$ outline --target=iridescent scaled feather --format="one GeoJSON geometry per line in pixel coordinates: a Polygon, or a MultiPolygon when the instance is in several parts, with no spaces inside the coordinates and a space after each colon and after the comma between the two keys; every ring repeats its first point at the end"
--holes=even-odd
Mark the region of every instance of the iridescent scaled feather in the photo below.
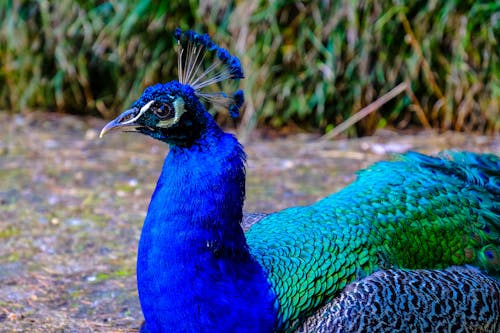
{"type": "Polygon", "coordinates": [[[268,216],[252,226],[246,234],[251,253],[265,268],[279,300],[281,329],[292,330],[301,320],[319,306],[329,301],[349,283],[364,277],[378,269],[393,268],[444,268],[448,266],[469,263],[498,276],[500,272],[499,254],[500,250],[500,188],[498,181],[500,174],[500,159],[492,155],[480,155],[469,153],[449,152],[438,158],[415,153],[408,153],[391,162],[380,162],[361,172],[356,181],[342,190],[310,206],[290,208],[268,216]]]}
{"type": "MultiPolygon", "coordinates": [[[[417,277],[426,282],[436,278],[436,287],[445,285],[449,277],[450,289],[457,285],[453,273],[436,271],[454,265],[471,264],[494,276],[500,275],[500,158],[493,155],[449,152],[435,158],[416,153],[407,153],[387,162],[380,162],[361,172],[357,180],[346,188],[310,206],[290,208],[267,216],[251,216],[256,223],[244,234],[241,226],[243,215],[242,210],[245,193],[245,153],[235,137],[222,131],[200,100],[205,99],[226,106],[234,117],[243,103],[243,92],[230,93],[201,91],[209,86],[213,87],[225,80],[237,80],[243,76],[239,60],[212,42],[208,36],[177,30],[175,34],[179,44],[179,80],[148,87],[130,109],[105,126],[101,135],[117,127],[141,133],[167,143],[170,148],[149,207],[139,243],[137,274],[139,296],[146,323],[140,332],[252,332],[293,331],[305,320],[337,297],[348,284],[366,278],[367,285],[379,277],[397,276],[396,286],[407,280],[407,271],[374,272],[390,269],[432,269],[428,276],[418,270],[417,277]]],[[[500,315],[497,310],[486,321],[497,322],[500,315]]],[[[495,297],[496,289],[480,294],[485,297],[495,297]]],[[[412,297],[414,291],[408,290],[397,297],[412,297]]],[[[392,301],[383,295],[378,304],[392,301]]],[[[456,296],[448,295],[446,300],[453,303],[456,296]]]]}

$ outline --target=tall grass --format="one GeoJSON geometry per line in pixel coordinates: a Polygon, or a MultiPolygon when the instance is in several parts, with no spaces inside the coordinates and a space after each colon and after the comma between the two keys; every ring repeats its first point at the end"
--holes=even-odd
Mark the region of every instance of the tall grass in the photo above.
{"type": "Polygon", "coordinates": [[[136,2],[110,1],[82,1],[62,0],[57,2],[41,1],[10,1],[0,8],[0,84],[1,107],[18,110],[29,108],[45,108],[80,114],[98,112],[107,117],[116,113],[140,94],[144,86],[172,76],[175,61],[172,50],[174,45],[171,33],[178,24],[187,25],[195,20],[192,15],[182,15],[194,11],[190,4],[181,1],[166,3],[146,0],[136,2]]]}
{"type": "Polygon", "coordinates": [[[176,26],[206,31],[241,57],[247,78],[244,82],[248,100],[243,122],[246,127],[261,123],[277,127],[293,122],[308,129],[327,131],[402,82],[408,82],[412,89],[358,123],[350,134],[365,134],[388,124],[402,128],[427,123],[436,128],[492,133],[500,130],[500,4],[493,1],[464,1],[450,0],[425,2],[408,0],[385,2],[370,0],[305,2],[281,0],[267,2],[248,0],[222,2],[214,0],[157,2],[144,0],[136,2],[110,1],[26,1],[12,0],[0,5],[0,108],[18,110],[41,108],[82,114],[97,113],[110,117],[128,106],[148,84],[175,79],[175,57],[171,33],[176,26]]]}

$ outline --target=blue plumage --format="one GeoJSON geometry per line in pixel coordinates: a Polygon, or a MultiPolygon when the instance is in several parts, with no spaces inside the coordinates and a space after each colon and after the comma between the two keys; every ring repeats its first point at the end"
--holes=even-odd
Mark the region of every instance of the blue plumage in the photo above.
{"type": "MultiPolygon", "coordinates": [[[[124,128],[145,134],[169,144],[170,149],[150,204],[139,244],[137,275],[139,295],[146,323],[142,332],[258,332],[293,331],[309,316],[326,304],[341,304],[345,307],[356,306],[360,302],[335,302],[335,298],[348,283],[367,277],[365,287],[377,282],[377,277],[369,274],[388,268],[444,268],[450,265],[473,264],[493,274],[500,274],[499,250],[500,242],[499,174],[500,160],[497,156],[459,153],[437,158],[414,153],[404,155],[392,162],[381,162],[364,171],[355,183],[311,206],[291,208],[262,218],[245,235],[240,227],[245,190],[245,153],[235,137],[222,131],[200,101],[204,99],[227,109],[236,117],[244,101],[242,92],[204,91],[205,87],[242,78],[243,74],[239,60],[212,42],[208,36],[177,30],[175,35],[179,43],[179,80],[148,87],[132,107],[103,128],[101,135],[115,128],[124,128]],[[202,68],[205,54],[212,58],[208,67],[202,68]]],[[[408,275],[428,282],[436,275],[436,286],[449,282],[453,288],[460,288],[455,272],[407,274],[389,270],[383,277],[398,277],[403,284],[408,275]]],[[[490,313],[485,322],[498,323],[499,314],[494,311],[478,311],[478,313],[490,313]]],[[[485,290],[468,283],[485,299],[499,290],[485,290]]],[[[445,321],[457,307],[450,306],[435,319],[445,321]]],[[[315,321],[320,328],[336,320],[315,321]]],[[[414,289],[407,292],[410,298],[419,296],[414,289]]],[[[377,306],[389,300],[375,298],[377,306]]],[[[391,318],[396,319],[405,313],[394,313],[391,318]]],[[[484,304],[486,310],[498,305],[484,304]]],[[[422,298],[427,304],[432,297],[422,298]]]]}
{"type": "Polygon", "coordinates": [[[243,150],[234,148],[237,140],[232,136],[224,133],[217,127],[208,125],[201,144],[210,149],[202,150],[196,145],[186,149],[172,148],[167,158],[151,202],[140,239],[137,269],[139,294],[149,331],[182,332],[216,331],[225,332],[235,331],[240,324],[250,331],[271,331],[274,325],[275,311],[273,307],[274,298],[262,268],[256,263],[246,250],[246,241],[239,225],[242,215],[241,207],[244,196],[243,150]],[[196,183],[200,186],[185,188],[185,183],[196,183]],[[212,180],[222,176],[226,179],[216,182],[212,180]],[[220,314],[224,314],[224,321],[220,320],[220,314]]]}

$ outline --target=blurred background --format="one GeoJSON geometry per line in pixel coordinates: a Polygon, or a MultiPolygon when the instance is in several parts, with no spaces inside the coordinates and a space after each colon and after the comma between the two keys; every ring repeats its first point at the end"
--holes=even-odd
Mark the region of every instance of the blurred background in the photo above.
{"type": "Polygon", "coordinates": [[[500,131],[500,3],[496,1],[414,1],[410,0],[380,1],[363,0],[343,1],[258,1],[250,0],[228,1],[205,0],[195,1],[78,1],[74,0],[48,1],[3,0],[0,6],[0,109],[9,111],[44,110],[110,118],[127,108],[147,85],[176,79],[176,56],[172,32],[177,27],[209,33],[219,43],[241,58],[246,77],[242,83],[248,101],[239,127],[249,130],[258,125],[279,129],[293,126],[308,131],[326,133],[402,82],[407,84],[406,90],[347,130],[348,136],[372,134],[376,129],[389,126],[397,128],[420,127],[471,132],[492,133],[500,131]]]}

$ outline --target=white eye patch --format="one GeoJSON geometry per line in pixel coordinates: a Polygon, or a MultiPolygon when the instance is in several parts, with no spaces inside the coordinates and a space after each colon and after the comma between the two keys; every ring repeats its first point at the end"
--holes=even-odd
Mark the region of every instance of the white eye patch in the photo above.
{"type": "Polygon", "coordinates": [[[155,125],[158,127],[167,128],[178,122],[180,118],[185,111],[184,104],[184,100],[180,97],[178,97],[173,103],[175,111],[175,115],[174,118],[171,118],[166,120],[160,121],[155,125]]]}

